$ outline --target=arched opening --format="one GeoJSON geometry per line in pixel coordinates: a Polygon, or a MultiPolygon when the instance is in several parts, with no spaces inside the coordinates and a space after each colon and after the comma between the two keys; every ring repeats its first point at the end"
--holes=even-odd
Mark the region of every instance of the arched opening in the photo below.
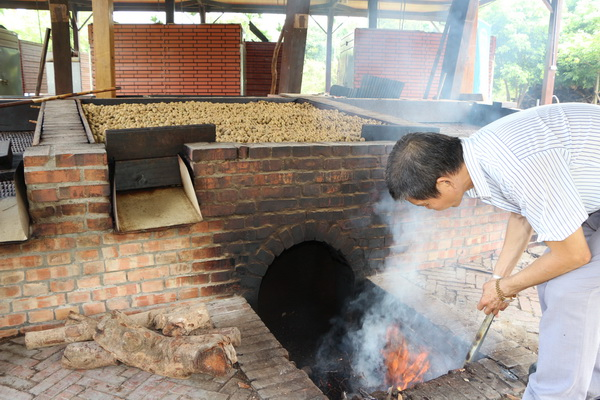
{"type": "Polygon", "coordinates": [[[262,280],[258,295],[257,312],[270,330],[288,351],[299,368],[312,365],[319,339],[331,329],[331,319],[340,313],[347,298],[352,295],[354,288],[354,273],[342,255],[326,243],[315,241],[307,241],[294,246],[286,250],[273,261],[262,280]]]}

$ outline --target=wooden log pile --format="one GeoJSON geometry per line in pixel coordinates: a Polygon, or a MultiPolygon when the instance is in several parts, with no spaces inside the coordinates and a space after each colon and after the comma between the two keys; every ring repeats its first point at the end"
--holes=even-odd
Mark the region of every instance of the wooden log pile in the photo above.
{"type": "Polygon", "coordinates": [[[66,344],[61,362],[64,367],[70,369],[90,369],[122,363],[153,373],[170,377],[184,379],[195,373],[203,373],[220,376],[226,374],[238,360],[234,346],[239,346],[241,342],[240,332],[236,327],[214,329],[206,307],[202,304],[194,304],[188,306],[165,308],[130,315],[117,311],[104,314],[98,319],[89,318],[76,313],[71,313],[65,326],[49,330],[25,333],[25,346],[30,349],[66,344]]]}

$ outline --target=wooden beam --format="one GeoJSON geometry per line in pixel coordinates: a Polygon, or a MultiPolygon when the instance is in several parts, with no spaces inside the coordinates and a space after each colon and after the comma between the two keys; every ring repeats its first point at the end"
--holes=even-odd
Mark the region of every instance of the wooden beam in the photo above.
{"type": "Polygon", "coordinates": [[[478,2],[477,0],[453,0],[448,15],[447,24],[450,24],[448,30],[448,34],[442,67],[440,82],[441,87],[440,98],[449,99],[455,99],[459,96],[462,86],[465,68],[469,62],[474,62],[469,57],[469,52],[473,36],[472,32],[476,25],[478,2]]]}
{"type": "Polygon", "coordinates": [[[378,13],[378,0],[368,0],[368,25],[369,29],[377,29],[379,16],[378,13]]]}
{"type": "MultiPolygon", "coordinates": [[[[105,88],[111,88],[116,86],[115,71],[114,46],[113,0],[92,0],[93,14],[94,19],[93,24],[93,38],[94,54],[95,76],[95,87],[100,89],[105,88]]],[[[116,97],[116,93],[112,91],[102,93],[97,95],[98,98],[112,98],[116,97]]]]}
{"type": "Polygon", "coordinates": [[[78,15],[78,6],[75,4],[71,4],[71,16],[70,18],[71,30],[73,37],[73,49],[75,56],[79,57],[80,44],[79,41],[78,15]]]}
{"type": "Polygon", "coordinates": [[[541,0],[543,4],[547,7],[550,12],[554,11],[553,10],[551,2],[551,0],[541,0]]]}
{"type": "Polygon", "coordinates": [[[329,92],[331,85],[332,65],[333,43],[332,45],[333,39],[334,11],[334,8],[332,7],[329,12],[327,18],[326,44],[326,55],[325,88],[325,92],[329,92]]]}
{"type": "Polygon", "coordinates": [[[555,77],[557,68],[557,62],[558,44],[560,29],[561,14],[563,0],[552,0],[552,11],[550,15],[546,53],[544,75],[540,104],[551,104],[554,92],[555,77]]]}
{"type": "Polygon", "coordinates": [[[55,94],[63,94],[73,92],[71,55],[68,0],[48,0],[51,19],[53,59],[55,90],[55,94]]]}
{"type": "Polygon", "coordinates": [[[165,7],[166,19],[166,24],[172,24],[174,23],[175,5],[175,0],[165,0],[165,4],[164,2],[165,7]]]}
{"type": "Polygon", "coordinates": [[[469,12],[466,23],[470,23],[470,36],[465,38],[465,48],[461,51],[462,63],[462,82],[461,82],[459,94],[473,93],[474,83],[476,54],[477,46],[478,7],[476,4],[469,12]]]}
{"type": "Polygon", "coordinates": [[[43,74],[45,69],[46,59],[51,32],[51,28],[46,28],[42,50],[38,72],[35,95],[38,96],[40,95],[43,78],[43,74]]]}
{"type": "Polygon", "coordinates": [[[282,93],[301,93],[302,77],[310,7],[310,0],[296,0],[287,2],[286,15],[286,19],[284,27],[284,37],[282,57],[281,74],[279,85],[279,91],[282,93]]]}

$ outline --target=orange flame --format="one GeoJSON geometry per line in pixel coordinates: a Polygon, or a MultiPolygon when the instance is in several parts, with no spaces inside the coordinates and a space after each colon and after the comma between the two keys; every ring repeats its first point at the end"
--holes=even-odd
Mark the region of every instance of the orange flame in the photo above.
{"type": "Polygon", "coordinates": [[[417,354],[411,354],[405,339],[401,333],[399,326],[394,325],[387,328],[386,336],[386,345],[382,352],[386,369],[385,381],[386,385],[395,385],[399,390],[403,390],[414,384],[422,381],[425,373],[428,371],[430,364],[427,358],[428,352],[421,352],[417,354]]]}

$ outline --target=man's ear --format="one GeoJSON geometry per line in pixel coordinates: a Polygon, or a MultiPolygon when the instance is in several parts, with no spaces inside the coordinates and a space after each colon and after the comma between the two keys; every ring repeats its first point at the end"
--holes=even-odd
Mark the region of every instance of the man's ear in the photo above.
{"type": "Polygon", "coordinates": [[[436,181],[436,186],[438,190],[439,190],[445,187],[455,187],[455,183],[453,177],[449,176],[440,176],[436,181]]]}

